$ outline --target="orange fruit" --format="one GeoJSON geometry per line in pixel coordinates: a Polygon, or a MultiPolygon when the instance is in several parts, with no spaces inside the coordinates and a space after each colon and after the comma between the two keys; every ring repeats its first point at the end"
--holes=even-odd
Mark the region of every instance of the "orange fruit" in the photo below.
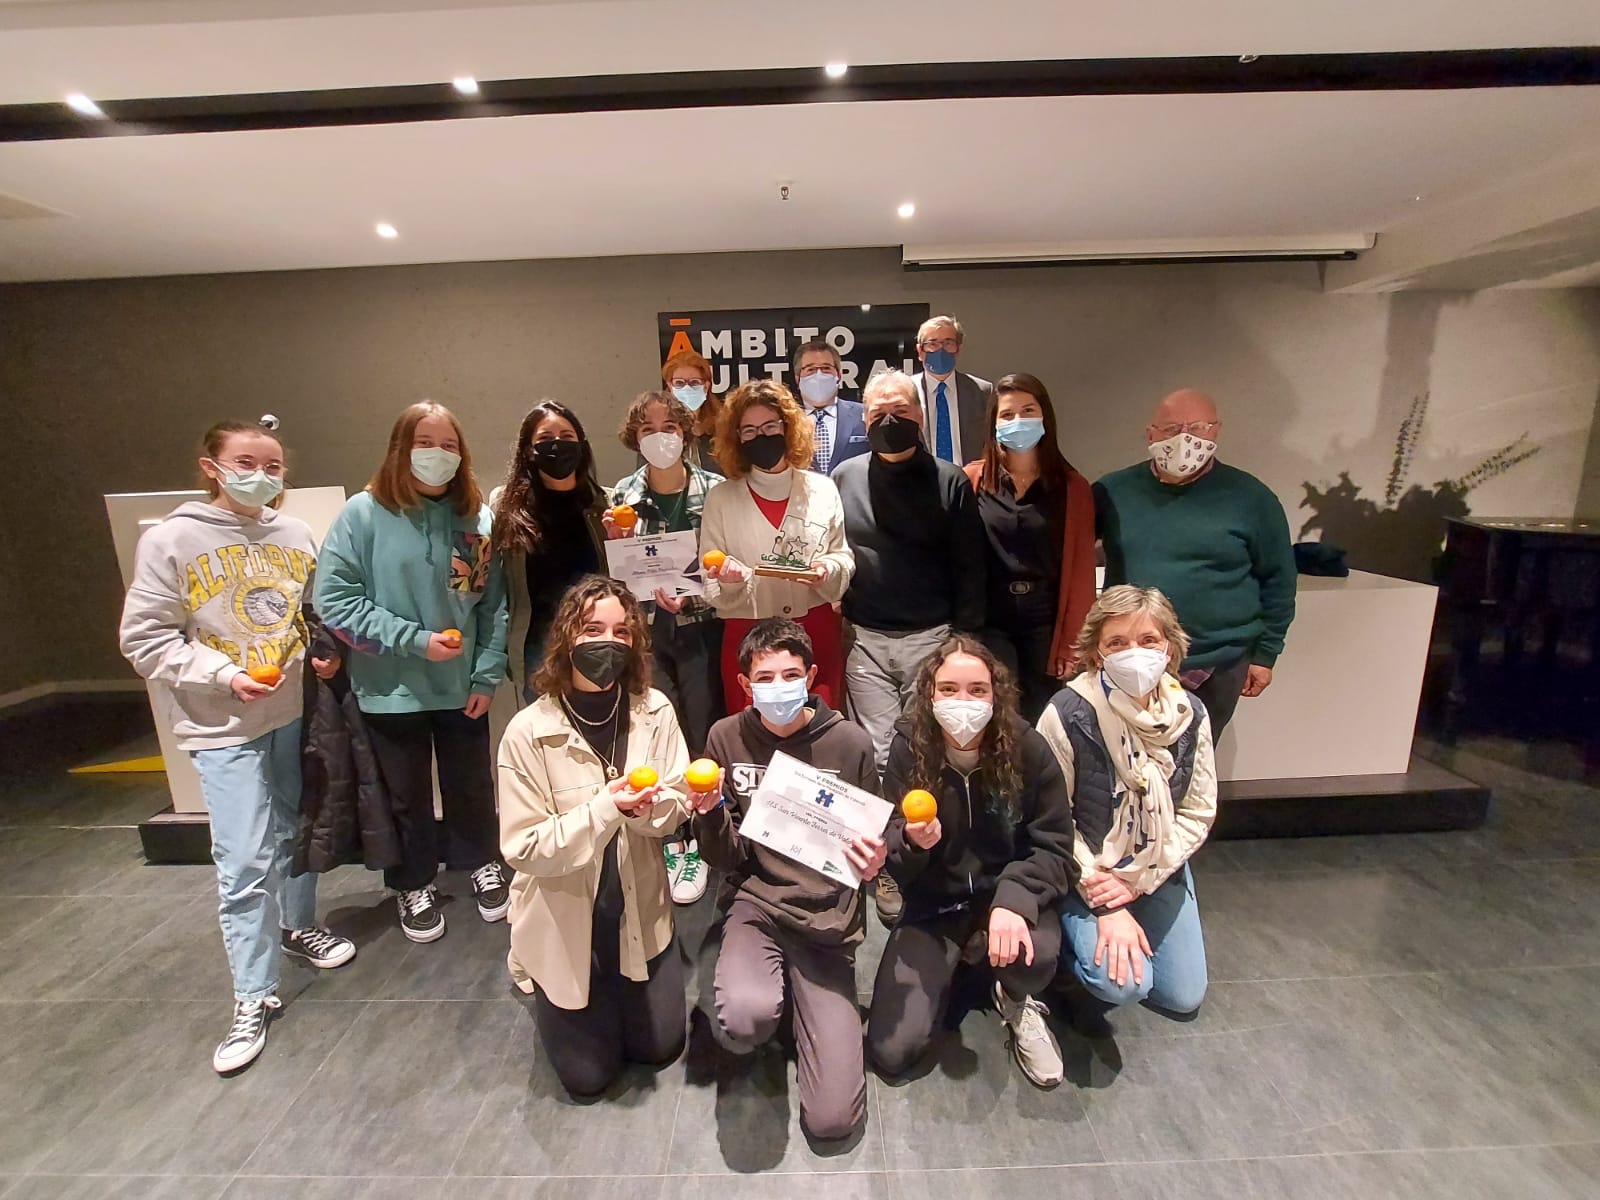
{"type": "Polygon", "coordinates": [[[614,506],[611,512],[613,522],[620,528],[624,530],[630,529],[637,523],[638,517],[634,508],[626,504],[614,506]]]}
{"type": "Polygon", "coordinates": [[[270,687],[278,684],[284,675],[277,665],[265,664],[247,669],[247,674],[253,681],[270,687]]]}
{"type": "Polygon", "coordinates": [[[922,789],[914,789],[906,794],[901,805],[902,811],[908,823],[926,823],[936,819],[938,812],[936,798],[929,792],[922,789]]]}
{"type": "Polygon", "coordinates": [[[459,629],[452,628],[441,631],[441,636],[454,646],[458,646],[461,644],[463,635],[459,629]]]}
{"type": "Polygon", "coordinates": [[[708,792],[716,787],[720,769],[713,760],[702,758],[693,761],[685,771],[685,781],[692,790],[699,792],[708,792]]]}
{"type": "Polygon", "coordinates": [[[635,791],[641,791],[657,784],[660,779],[656,770],[649,766],[640,766],[633,769],[628,777],[628,786],[635,791]]]}
{"type": "Polygon", "coordinates": [[[725,564],[727,557],[725,553],[719,550],[713,549],[705,552],[702,561],[704,566],[709,570],[718,570],[725,564]]]}

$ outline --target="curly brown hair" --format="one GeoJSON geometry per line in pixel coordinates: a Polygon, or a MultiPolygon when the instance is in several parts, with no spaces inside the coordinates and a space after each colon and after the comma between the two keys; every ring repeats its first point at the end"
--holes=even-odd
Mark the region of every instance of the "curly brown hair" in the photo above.
{"type": "Polygon", "coordinates": [[[1019,690],[1012,674],[979,639],[965,634],[952,635],[922,662],[917,670],[904,716],[910,727],[908,737],[913,755],[913,785],[937,793],[941,774],[947,756],[943,730],[933,712],[936,673],[946,660],[959,652],[981,659],[990,673],[993,691],[993,716],[979,744],[979,762],[991,782],[985,806],[1012,825],[1020,816],[1021,772],[1021,739],[1028,726],[1020,715],[1019,690]]]}
{"type": "Polygon", "coordinates": [[[785,427],[786,460],[790,466],[801,470],[810,466],[814,435],[813,427],[787,386],[769,378],[761,378],[742,385],[729,394],[719,419],[713,445],[714,455],[731,479],[744,478],[752,469],[739,438],[739,426],[746,411],[755,406],[765,406],[778,413],[785,427]]]}
{"type": "Polygon", "coordinates": [[[570,687],[573,672],[572,651],[594,606],[605,598],[615,598],[621,603],[632,639],[631,651],[619,681],[625,690],[635,695],[644,695],[650,687],[652,658],[649,625],[638,602],[622,583],[612,578],[591,575],[579,580],[564,595],[549,629],[544,660],[533,678],[536,691],[556,700],[570,687]]]}
{"type": "Polygon", "coordinates": [[[693,436],[695,420],[686,407],[668,392],[656,391],[647,391],[639,394],[628,408],[618,434],[619,440],[626,449],[635,452],[639,450],[639,428],[644,421],[647,410],[653,405],[658,404],[665,406],[667,421],[676,426],[687,444],[693,436]]]}

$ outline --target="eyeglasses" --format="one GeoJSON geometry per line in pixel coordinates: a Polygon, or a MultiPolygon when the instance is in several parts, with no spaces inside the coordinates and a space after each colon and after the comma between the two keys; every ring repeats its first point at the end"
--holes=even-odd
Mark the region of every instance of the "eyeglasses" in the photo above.
{"type": "Polygon", "coordinates": [[[782,435],[785,430],[784,422],[777,420],[772,420],[758,427],[754,426],[740,426],[738,431],[740,442],[747,442],[758,436],[782,435]]]}
{"type": "Polygon", "coordinates": [[[931,339],[922,341],[917,344],[924,350],[932,350],[941,349],[953,352],[959,348],[959,343],[954,337],[935,340],[931,339]]]}
{"type": "Polygon", "coordinates": [[[284,464],[279,461],[273,461],[263,464],[259,464],[253,459],[247,456],[243,456],[230,461],[215,460],[217,466],[230,468],[242,473],[250,473],[259,469],[269,476],[281,476],[284,472],[284,464]]]}
{"type": "Polygon", "coordinates": [[[1153,430],[1166,438],[1174,437],[1184,433],[1208,439],[1220,428],[1221,421],[1194,421],[1185,423],[1171,423],[1151,426],[1153,430]]]}

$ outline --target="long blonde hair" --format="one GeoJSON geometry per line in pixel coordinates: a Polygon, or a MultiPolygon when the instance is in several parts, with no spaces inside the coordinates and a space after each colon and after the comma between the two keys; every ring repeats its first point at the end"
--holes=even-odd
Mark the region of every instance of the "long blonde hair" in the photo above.
{"type": "Polygon", "coordinates": [[[1189,640],[1170,602],[1163,592],[1154,587],[1142,588],[1127,584],[1108,587],[1099,596],[1089,610],[1073,647],[1078,657],[1080,674],[1094,668],[1088,659],[1091,653],[1098,657],[1098,647],[1103,626],[1111,618],[1145,613],[1151,617],[1167,641],[1169,653],[1168,673],[1176,677],[1181,663],[1188,656],[1189,640]]]}

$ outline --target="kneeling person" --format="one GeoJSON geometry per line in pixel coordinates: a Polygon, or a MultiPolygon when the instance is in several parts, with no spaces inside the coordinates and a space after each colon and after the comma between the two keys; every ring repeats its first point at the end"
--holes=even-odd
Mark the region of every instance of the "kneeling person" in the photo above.
{"type": "MultiPolygon", "coordinates": [[[[800,1113],[804,1129],[816,1139],[851,1135],[864,1121],[866,1092],[860,1016],[857,1008],[854,957],[864,931],[861,893],[739,835],[739,827],[773,754],[780,751],[855,786],[878,790],[871,738],[809,691],[816,674],[812,642],[804,629],[790,619],[774,618],[757,622],[739,645],[740,683],[751,696],[753,707],[715,723],[707,740],[707,756],[725,767],[720,789],[690,796],[697,810],[692,825],[704,859],[724,874],[717,904],[724,914],[722,945],[715,972],[715,1017],[730,1042],[749,1049],[772,1038],[779,1026],[787,993],[794,1005],[800,1113]]],[[[871,880],[882,866],[886,851],[880,838],[860,838],[845,852],[864,880],[871,880]]]]}

